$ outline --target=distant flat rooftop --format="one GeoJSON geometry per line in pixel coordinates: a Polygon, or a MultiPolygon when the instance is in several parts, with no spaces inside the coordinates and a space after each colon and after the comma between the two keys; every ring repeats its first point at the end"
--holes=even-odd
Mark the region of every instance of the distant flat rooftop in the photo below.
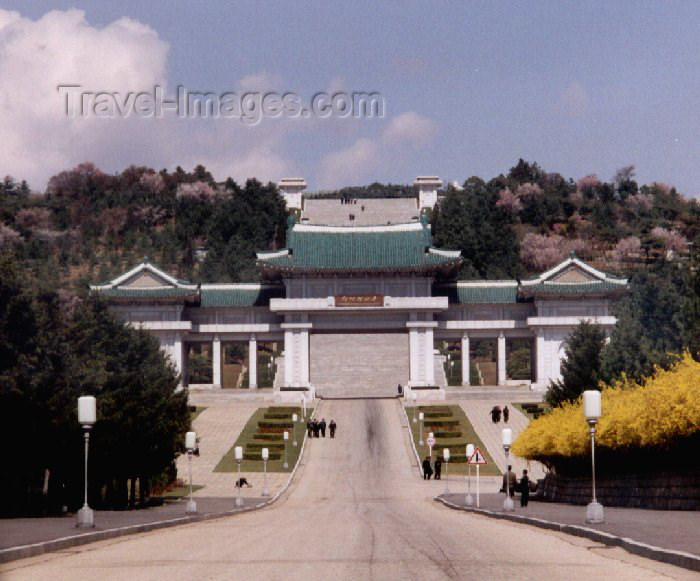
{"type": "Polygon", "coordinates": [[[321,199],[305,198],[302,216],[302,223],[316,224],[320,225],[355,226],[380,225],[406,223],[417,219],[419,215],[416,198],[359,198],[354,204],[344,204],[338,199],[321,199]],[[354,220],[350,219],[350,214],[354,215],[354,220]]]}

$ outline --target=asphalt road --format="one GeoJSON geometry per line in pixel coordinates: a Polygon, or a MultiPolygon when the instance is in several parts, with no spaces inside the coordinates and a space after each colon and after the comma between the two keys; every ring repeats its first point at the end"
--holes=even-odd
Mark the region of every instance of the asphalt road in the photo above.
{"type": "Polygon", "coordinates": [[[401,421],[399,404],[394,400],[323,401],[317,416],[338,421],[337,438],[313,439],[288,494],[275,505],[260,511],[88,545],[8,564],[0,568],[1,579],[76,579],[124,580],[158,579],[179,580],[202,579],[265,580],[346,580],[536,579],[597,580],[694,579],[697,573],[629,555],[621,549],[605,547],[588,540],[449,510],[431,500],[445,483],[423,481],[418,474],[401,421]]]}

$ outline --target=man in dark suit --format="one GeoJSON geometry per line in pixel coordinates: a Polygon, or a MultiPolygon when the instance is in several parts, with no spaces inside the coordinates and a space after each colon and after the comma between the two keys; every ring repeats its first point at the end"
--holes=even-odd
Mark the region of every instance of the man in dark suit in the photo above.
{"type": "Polygon", "coordinates": [[[422,463],[423,473],[424,480],[429,480],[433,473],[433,469],[432,471],[430,456],[426,456],[422,463]]]}
{"type": "Polygon", "coordinates": [[[321,433],[321,436],[325,438],[325,434],[327,425],[325,419],[326,418],[323,418],[320,423],[319,425],[321,433]]]}

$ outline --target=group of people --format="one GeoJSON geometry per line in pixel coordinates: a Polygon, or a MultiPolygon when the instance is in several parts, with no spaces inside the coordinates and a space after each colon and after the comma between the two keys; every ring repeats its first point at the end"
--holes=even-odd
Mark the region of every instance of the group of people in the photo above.
{"type": "Polygon", "coordinates": [[[523,475],[518,483],[516,475],[512,470],[512,466],[508,465],[506,473],[503,476],[503,484],[500,492],[504,493],[508,492],[511,498],[514,497],[515,492],[519,491],[521,495],[520,501],[521,507],[526,507],[529,501],[530,489],[531,484],[529,479],[527,469],[523,470],[523,475]]]}
{"type": "Polygon", "coordinates": [[[430,480],[433,475],[435,480],[441,480],[441,474],[442,460],[437,456],[433,463],[430,456],[426,456],[422,463],[423,473],[424,480],[430,480]]]}
{"type": "Polygon", "coordinates": [[[490,412],[491,417],[493,423],[500,423],[502,415],[504,423],[508,423],[509,419],[510,411],[507,405],[501,410],[500,406],[495,405],[490,412]]]}
{"type": "Polygon", "coordinates": [[[307,423],[307,431],[308,437],[325,437],[327,427],[329,428],[330,438],[334,438],[337,427],[336,422],[332,419],[328,425],[324,417],[320,422],[315,419],[310,419],[307,423]]]}
{"type": "Polygon", "coordinates": [[[357,204],[357,198],[343,197],[341,197],[341,204],[357,204]]]}

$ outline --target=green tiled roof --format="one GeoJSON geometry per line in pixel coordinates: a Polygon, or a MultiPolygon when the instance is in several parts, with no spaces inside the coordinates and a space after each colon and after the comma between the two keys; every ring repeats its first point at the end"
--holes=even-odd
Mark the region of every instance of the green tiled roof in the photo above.
{"type": "Polygon", "coordinates": [[[183,298],[197,295],[197,289],[167,288],[137,288],[117,287],[108,289],[100,289],[93,291],[102,296],[112,298],[142,298],[146,299],[169,298],[183,298]]]}
{"type": "Polygon", "coordinates": [[[201,288],[201,307],[259,307],[268,306],[271,298],[282,298],[286,295],[284,287],[250,287],[248,288],[201,288]]]}
{"type": "Polygon", "coordinates": [[[391,229],[359,229],[347,228],[345,232],[338,228],[323,231],[322,229],[307,230],[294,228],[289,234],[288,241],[289,255],[265,256],[264,252],[259,255],[259,265],[273,269],[303,271],[378,271],[388,269],[404,270],[437,268],[445,266],[459,265],[461,261],[460,257],[428,252],[431,243],[429,231],[423,228],[407,230],[391,229]]]}
{"type": "Polygon", "coordinates": [[[517,302],[517,286],[513,285],[509,286],[468,286],[450,285],[448,286],[435,286],[433,290],[434,296],[447,296],[450,303],[455,304],[511,304],[517,302]]]}
{"type": "Polygon", "coordinates": [[[549,283],[545,282],[532,285],[523,285],[519,287],[520,293],[524,295],[540,295],[544,294],[553,295],[578,295],[617,292],[623,292],[627,290],[628,285],[606,281],[594,281],[582,283],[549,283]]]}

